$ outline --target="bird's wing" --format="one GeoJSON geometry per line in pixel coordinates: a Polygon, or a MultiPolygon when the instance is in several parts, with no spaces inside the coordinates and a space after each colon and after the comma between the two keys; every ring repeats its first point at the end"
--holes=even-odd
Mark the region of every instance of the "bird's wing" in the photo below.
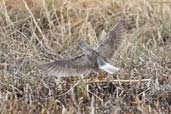
{"type": "Polygon", "coordinates": [[[113,56],[114,53],[118,48],[122,40],[123,39],[125,34],[126,34],[126,31],[124,27],[124,23],[125,22],[121,21],[119,23],[114,26],[112,30],[108,33],[107,38],[103,41],[97,46],[96,51],[101,55],[109,59],[113,56]]]}
{"type": "Polygon", "coordinates": [[[87,73],[91,71],[90,62],[89,64],[86,57],[83,53],[82,55],[69,59],[57,60],[53,62],[47,63],[44,64],[39,66],[39,69],[44,73],[42,74],[47,74],[49,76],[59,76],[57,77],[69,76],[82,75],[87,73]]]}

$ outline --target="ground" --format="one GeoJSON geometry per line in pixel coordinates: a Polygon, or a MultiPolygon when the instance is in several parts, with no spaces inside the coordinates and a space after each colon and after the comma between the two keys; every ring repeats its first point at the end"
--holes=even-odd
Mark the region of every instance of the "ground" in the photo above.
{"type": "Polygon", "coordinates": [[[13,0],[0,0],[0,91],[0,113],[5,114],[66,114],[162,114],[167,114],[171,113],[171,14],[171,6],[169,1],[159,0],[87,0],[13,0]],[[112,64],[121,68],[121,71],[116,75],[103,74],[105,78],[99,81],[96,74],[91,74],[84,79],[82,79],[78,76],[60,78],[44,76],[37,68],[37,66],[47,62],[62,58],[74,56],[80,53],[78,43],[81,39],[85,41],[92,47],[96,46],[98,42],[104,39],[109,30],[120,20],[127,21],[127,32],[128,36],[124,40],[112,59],[112,64]]]}

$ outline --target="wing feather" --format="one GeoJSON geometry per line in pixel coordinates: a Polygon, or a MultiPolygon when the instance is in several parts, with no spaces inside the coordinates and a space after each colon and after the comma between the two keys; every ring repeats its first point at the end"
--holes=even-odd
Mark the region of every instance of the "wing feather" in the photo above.
{"type": "MultiPolygon", "coordinates": [[[[80,75],[88,73],[93,70],[97,70],[96,67],[97,67],[93,62],[89,60],[85,54],[82,54],[82,55],[69,59],[58,60],[53,62],[47,63],[39,66],[39,69],[45,74],[50,75],[61,76],[59,77],[66,76],[71,76],[80,75]]],[[[100,43],[98,47],[97,47],[95,51],[104,57],[108,59],[110,59],[113,55],[115,51],[116,50],[117,50],[121,42],[124,37],[125,33],[126,33],[124,28],[123,21],[121,21],[113,27],[113,28],[108,34],[106,39],[100,43]]]]}
{"type": "Polygon", "coordinates": [[[114,55],[114,53],[118,48],[120,44],[126,33],[125,26],[124,28],[124,23],[125,22],[121,21],[120,22],[113,27],[113,28],[108,34],[106,39],[100,43],[96,50],[99,54],[109,59],[114,55]]]}
{"type": "Polygon", "coordinates": [[[83,53],[82,55],[69,59],[59,60],[53,61],[55,62],[46,63],[42,65],[39,66],[39,68],[43,73],[51,76],[52,75],[58,76],[60,77],[65,76],[69,76],[80,75],[85,74],[91,71],[91,66],[89,61],[88,63],[86,57],[83,53]]]}

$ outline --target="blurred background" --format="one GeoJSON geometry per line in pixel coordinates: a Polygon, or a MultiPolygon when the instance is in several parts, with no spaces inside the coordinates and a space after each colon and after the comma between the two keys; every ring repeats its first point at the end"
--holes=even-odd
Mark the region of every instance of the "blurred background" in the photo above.
{"type": "Polygon", "coordinates": [[[171,111],[171,28],[171,2],[168,0],[0,0],[0,91],[0,113],[5,114],[39,114],[100,114],[151,114],[169,114],[171,111]],[[79,80],[79,76],[59,79],[54,77],[42,77],[42,73],[37,70],[35,66],[58,59],[74,56],[80,53],[78,43],[81,39],[85,41],[92,47],[96,46],[99,41],[103,40],[108,32],[119,20],[124,20],[128,23],[127,30],[128,36],[115,54],[112,60],[113,64],[122,68],[121,72],[117,76],[121,79],[133,80],[148,79],[152,79],[151,81],[143,82],[130,82],[120,83],[111,81],[116,79],[116,77],[108,74],[103,75],[110,77],[110,81],[99,83],[88,82],[84,83],[79,83],[76,87],[72,88],[75,83],[79,80]]]}

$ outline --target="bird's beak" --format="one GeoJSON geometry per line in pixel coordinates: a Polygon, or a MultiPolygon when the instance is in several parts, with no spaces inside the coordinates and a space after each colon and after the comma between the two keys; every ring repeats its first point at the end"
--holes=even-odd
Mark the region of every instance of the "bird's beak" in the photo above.
{"type": "Polygon", "coordinates": [[[120,70],[121,69],[112,65],[107,62],[103,61],[105,60],[99,59],[97,61],[100,69],[105,71],[111,74],[115,74],[119,72],[120,70]]]}

